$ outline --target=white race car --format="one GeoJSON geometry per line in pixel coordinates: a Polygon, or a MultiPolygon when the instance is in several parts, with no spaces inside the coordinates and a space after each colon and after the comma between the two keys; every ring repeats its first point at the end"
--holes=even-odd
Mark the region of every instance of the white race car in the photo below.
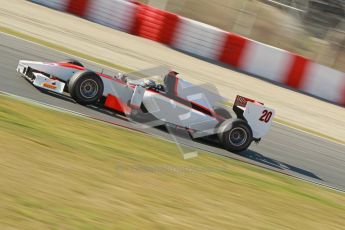
{"type": "Polygon", "coordinates": [[[83,105],[94,104],[102,104],[107,108],[113,110],[140,121],[148,118],[186,130],[193,139],[207,136],[217,138],[226,149],[233,152],[245,151],[253,141],[258,142],[269,130],[275,113],[273,109],[266,107],[260,102],[240,96],[236,98],[233,108],[236,118],[232,116],[225,106],[218,106],[223,97],[181,79],[176,72],[170,71],[165,76],[162,84],[157,84],[151,79],[130,80],[125,74],[119,74],[115,76],[110,76],[87,69],[78,61],[72,60],[57,62],[41,62],[20,60],[17,69],[20,74],[38,88],[61,94],[67,92],[78,103],[83,105]]]}

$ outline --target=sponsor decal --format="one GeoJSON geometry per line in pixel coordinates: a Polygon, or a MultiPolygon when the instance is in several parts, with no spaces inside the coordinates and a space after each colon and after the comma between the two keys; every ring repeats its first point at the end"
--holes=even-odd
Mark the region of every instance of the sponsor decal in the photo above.
{"type": "Polygon", "coordinates": [[[57,86],[55,85],[53,84],[55,83],[51,84],[50,84],[46,82],[45,82],[41,85],[44,87],[55,90],[56,88],[57,90],[57,86]]]}

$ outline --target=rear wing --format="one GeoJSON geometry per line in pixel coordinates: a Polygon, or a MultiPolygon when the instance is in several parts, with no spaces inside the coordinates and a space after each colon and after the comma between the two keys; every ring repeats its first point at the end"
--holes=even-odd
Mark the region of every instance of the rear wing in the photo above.
{"type": "Polygon", "coordinates": [[[237,94],[235,101],[234,106],[246,107],[248,101],[249,102],[260,104],[263,105],[265,104],[261,102],[259,102],[258,101],[248,98],[238,95],[237,94]]]}
{"type": "Polygon", "coordinates": [[[273,118],[275,115],[275,110],[271,108],[264,106],[264,104],[255,100],[240,96],[237,96],[233,108],[239,118],[246,120],[251,128],[253,133],[253,138],[259,139],[266,135],[273,122],[273,118]]]}

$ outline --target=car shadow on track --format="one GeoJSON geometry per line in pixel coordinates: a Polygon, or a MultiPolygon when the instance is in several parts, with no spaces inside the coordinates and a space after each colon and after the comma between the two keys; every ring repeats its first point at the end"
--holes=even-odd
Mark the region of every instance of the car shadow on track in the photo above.
{"type": "Polygon", "coordinates": [[[247,151],[241,153],[238,155],[259,163],[262,164],[272,167],[281,171],[285,171],[287,170],[304,176],[322,181],[324,181],[322,179],[311,172],[283,162],[267,157],[257,152],[251,150],[247,150],[247,151]]]}
{"type": "Polygon", "coordinates": [[[37,87],[35,87],[36,89],[42,93],[47,95],[50,96],[54,97],[67,102],[76,103],[74,100],[67,95],[63,94],[56,93],[48,90],[37,87]]]}
{"type": "MultiPolygon", "coordinates": [[[[252,163],[257,163],[265,167],[269,167],[281,172],[287,173],[290,172],[296,173],[305,177],[306,177],[323,181],[322,179],[313,173],[304,169],[279,161],[269,157],[267,157],[262,154],[252,150],[248,149],[248,150],[238,153],[230,153],[226,155],[228,157],[237,159],[242,161],[241,157],[242,158],[244,158],[243,161],[248,162],[249,159],[251,164],[252,163]],[[234,154],[239,157],[230,156],[234,154]]],[[[217,142],[211,140],[205,139],[207,140],[197,140],[198,142],[209,145],[221,149],[223,149],[221,145],[217,142]]]]}

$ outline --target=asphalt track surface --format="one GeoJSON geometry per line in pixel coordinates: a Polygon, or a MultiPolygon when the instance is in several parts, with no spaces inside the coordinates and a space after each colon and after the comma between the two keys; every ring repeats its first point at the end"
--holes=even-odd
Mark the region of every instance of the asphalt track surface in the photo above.
{"type": "MultiPolygon", "coordinates": [[[[218,144],[207,141],[192,141],[182,138],[177,139],[185,145],[198,149],[202,149],[223,157],[229,157],[294,176],[306,180],[331,187],[341,190],[345,190],[345,145],[338,144],[330,141],[298,130],[275,123],[269,133],[258,145],[252,144],[250,149],[240,154],[235,154],[225,151],[218,144]]],[[[171,140],[175,139],[168,132],[154,128],[146,128],[141,125],[130,122],[124,117],[98,107],[85,107],[77,104],[69,97],[40,92],[17,74],[15,70],[20,59],[40,61],[56,61],[63,60],[70,57],[68,55],[27,41],[0,33],[0,91],[9,93],[36,101],[87,115],[87,116],[133,129],[145,132],[171,140]]],[[[87,67],[96,71],[100,71],[102,67],[96,64],[81,60],[87,67]]],[[[115,70],[106,69],[105,73],[115,73],[115,70]]]]}

